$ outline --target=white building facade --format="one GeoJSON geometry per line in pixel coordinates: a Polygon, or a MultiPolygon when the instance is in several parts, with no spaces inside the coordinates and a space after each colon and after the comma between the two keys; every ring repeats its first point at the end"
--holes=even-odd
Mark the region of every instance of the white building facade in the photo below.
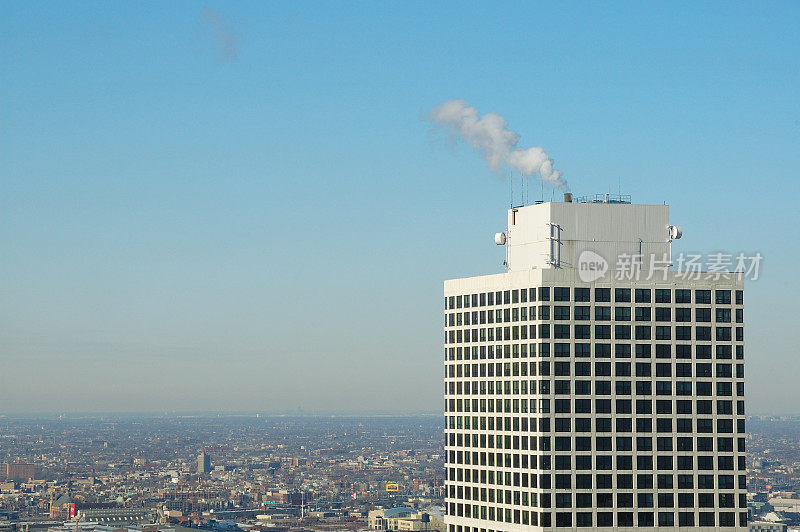
{"type": "Polygon", "coordinates": [[[671,239],[681,236],[679,230],[668,225],[668,207],[605,201],[546,203],[510,209],[508,231],[495,239],[507,247],[507,273],[449,280],[444,283],[444,391],[446,471],[446,521],[449,532],[500,532],[537,529],[632,530],[747,530],[744,406],[743,280],[741,275],[687,275],[667,269],[671,239]],[[620,257],[643,256],[630,271],[615,269],[620,257]]]}

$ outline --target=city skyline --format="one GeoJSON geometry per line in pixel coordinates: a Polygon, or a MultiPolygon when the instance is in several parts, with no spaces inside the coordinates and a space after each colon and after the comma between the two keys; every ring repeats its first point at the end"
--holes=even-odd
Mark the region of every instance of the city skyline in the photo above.
{"type": "MultiPolygon", "coordinates": [[[[505,11],[485,3],[467,12],[456,4],[317,4],[314,10],[279,4],[244,3],[203,6],[191,2],[112,4],[4,3],[0,28],[3,105],[0,138],[0,414],[104,412],[441,412],[441,282],[444,278],[502,272],[504,256],[491,237],[504,229],[511,184],[503,168],[494,173],[468,145],[452,141],[430,118],[432,108],[460,98],[484,113],[497,112],[521,138],[520,146],[543,146],[576,195],[622,191],[638,203],[671,205],[671,221],[685,231],[674,252],[763,254],[761,277],[746,284],[748,414],[800,414],[800,360],[792,335],[794,303],[800,296],[794,270],[800,259],[791,231],[800,221],[794,201],[800,194],[800,115],[796,3],[703,5],[664,3],[635,6],[561,5],[521,6],[505,11]]],[[[529,200],[560,200],[561,190],[529,177],[529,200]]],[[[515,202],[520,202],[519,174],[515,174],[515,202]]]]}

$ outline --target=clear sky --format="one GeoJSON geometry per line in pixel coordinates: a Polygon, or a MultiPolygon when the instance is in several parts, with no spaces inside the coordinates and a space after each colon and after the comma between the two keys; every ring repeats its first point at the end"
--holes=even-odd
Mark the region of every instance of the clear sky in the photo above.
{"type": "Polygon", "coordinates": [[[503,255],[490,236],[504,227],[510,186],[467,147],[454,147],[423,118],[431,107],[456,97],[505,116],[525,146],[544,146],[576,194],[616,191],[618,184],[639,203],[670,203],[672,221],[685,230],[674,251],[762,252],[762,278],[748,285],[746,299],[748,404],[751,413],[800,412],[800,354],[797,341],[800,184],[800,2],[467,2],[136,2],[3,2],[0,8],[0,412],[228,410],[339,411],[440,411],[442,279],[501,271],[503,255]]]}

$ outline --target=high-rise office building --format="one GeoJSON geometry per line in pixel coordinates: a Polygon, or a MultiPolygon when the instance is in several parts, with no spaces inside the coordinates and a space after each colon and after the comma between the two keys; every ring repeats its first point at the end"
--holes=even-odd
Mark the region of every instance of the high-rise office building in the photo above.
{"type": "Polygon", "coordinates": [[[210,472],[211,468],[210,455],[205,452],[201,452],[198,456],[197,461],[197,474],[206,474],[210,472]]]}
{"type": "Polygon", "coordinates": [[[444,286],[444,330],[446,489],[446,520],[449,532],[480,532],[569,529],[747,530],[744,412],[743,275],[670,269],[672,240],[681,236],[681,229],[669,225],[667,205],[633,205],[627,197],[601,197],[575,201],[567,194],[564,202],[543,203],[509,209],[507,232],[495,235],[495,242],[505,247],[507,272],[445,281],[444,286]]]}

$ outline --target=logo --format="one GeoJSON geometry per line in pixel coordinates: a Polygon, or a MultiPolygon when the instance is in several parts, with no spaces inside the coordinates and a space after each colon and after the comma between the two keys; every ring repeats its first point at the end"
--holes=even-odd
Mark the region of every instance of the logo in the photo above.
{"type": "Polygon", "coordinates": [[[608,263],[601,255],[589,250],[585,250],[579,255],[578,262],[578,270],[579,278],[584,282],[592,282],[602,277],[608,270],[608,263]]]}

